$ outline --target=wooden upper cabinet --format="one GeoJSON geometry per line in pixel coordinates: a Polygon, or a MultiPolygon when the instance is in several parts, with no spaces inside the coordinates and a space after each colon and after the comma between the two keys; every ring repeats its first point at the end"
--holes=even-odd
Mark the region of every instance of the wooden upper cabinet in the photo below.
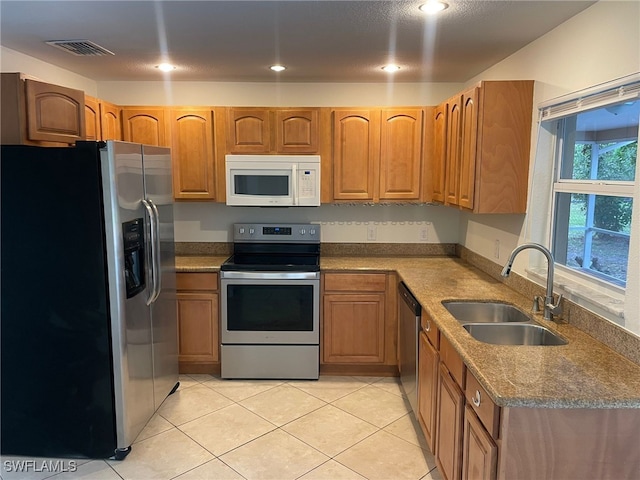
{"type": "Polygon", "coordinates": [[[462,109],[461,136],[458,173],[459,178],[458,201],[458,205],[469,209],[473,209],[474,203],[474,198],[477,138],[478,134],[478,115],[479,87],[475,87],[463,92],[461,105],[462,109]]]}
{"type": "Polygon", "coordinates": [[[213,123],[213,112],[209,109],[175,109],[170,111],[169,118],[171,126],[171,139],[173,170],[174,194],[175,199],[208,200],[215,200],[215,167],[213,123]]]}
{"type": "Polygon", "coordinates": [[[161,107],[124,107],[122,110],[123,140],[136,143],[159,146],[169,146],[167,126],[165,119],[165,109],[161,107]]]}
{"type": "Polygon", "coordinates": [[[445,163],[445,203],[459,206],[477,213],[526,213],[533,101],[533,81],[485,81],[448,100],[445,163]]]}
{"type": "Polygon", "coordinates": [[[84,99],[85,105],[85,126],[86,140],[91,141],[96,141],[101,140],[100,113],[99,99],[86,95],[84,99]]]}
{"type": "Polygon", "coordinates": [[[85,111],[86,139],[95,141],[102,140],[121,140],[120,111],[120,107],[100,99],[85,95],[85,111]]]}
{"type": "Polygon", "coordinates": [[[386,200],[419,200],[421,195],[422,163],[422,136],[424,111],[420,109],[411,110],[407,109],[387,109],[382,111],[379,181],[379,198],[386,200]]]}
{"type": "Polygon", "coordinates": [[[433,115],[433,144],[431,168],[432,188],[432,197],[433,201],[445,203],[446,192],[445,181],[446,175],[445,170],[446,166],[447,142],[447,119],[448,105],[446,102],[434,108],[433,115]]]}
{"type": "Polygon", "coordinates": [[[2,112],[1,125],[1,140],[3,144],[19,144],[50,145],[72,144],[79,140],[85,140],[85,115],[84,92],[77,90],[32,80],[19,73],[1,73],[1,96],[0,107],[2,112]]]}
{"type": "Polygon", "coordinates": [[[227,153],[238,154],[267,154],[271,153],[294,154],[311,154],[319,152],[319,108],[294,109],[284,108],[247,108],[238,107],[227,109],[227,153]]]}
{"type": "Polygon", "coordinates": [[[29,139],[56,142],[73,143],[77,140],[83,140],[85,136],[85,123],[84,92],[28,79],[25,79],[27,107],[28,133],[29,139]]]}
{"type": "Polygon", "coordinates": [[[459,177],[460,145],[461,141],[460,133],[462,112],[462,96],[457,96],[447,100],[447,128],[446,151],[445,157],[446,161],[445,175],[446,179],[445,184],[445,202],[448,204],[458,205],[459,177]]]}
{"type": "Polygon", "coordinates": [[[380,152],[380,110],[333,110],[333,199],[338,200],[374,200],[376,193],[374,189],[376,183],[380,152]]]}
{"type": "Polygon", "coordinates": [[[269,109],[245,108],[229,108],[227,111],[227,152],[234,154],[265,154],[271,152],[271,112],[269,109]]]}
{"type": "Polygon", "coordinates": [[[316,153],[319,149],[319,109],[276,109],[275,114],[276,129],[275,150],[278,153],[316,153]]]}
{"type": "Polygon", "coordinates": [[[100,108],[101,140],[122,140],[121,118],[120,109],[118,106],[100,99],[100,108]]]}

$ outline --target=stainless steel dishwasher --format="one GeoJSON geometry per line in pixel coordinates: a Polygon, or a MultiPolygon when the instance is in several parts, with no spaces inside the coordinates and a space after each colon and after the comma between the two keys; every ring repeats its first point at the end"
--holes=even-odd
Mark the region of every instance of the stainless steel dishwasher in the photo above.
{"type": "Polygon", "coordinates": [[[418,346],[421,317],[421,306],[402,281],[398,287],[399,303],[399,325],[400,369],[402,386],[414,413],[417,413],[418,371],[418,346]]]}

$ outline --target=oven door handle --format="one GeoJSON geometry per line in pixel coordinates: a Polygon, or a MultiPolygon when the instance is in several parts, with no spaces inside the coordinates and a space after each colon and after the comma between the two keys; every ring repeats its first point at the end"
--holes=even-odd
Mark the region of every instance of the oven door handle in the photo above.
{"type": "Polygon", "coordinates": [[[249,272],[241,271],[221,271],[221,278],[230,279],[268,280],[312,280],[319,279],[320,273],[318,272],[259,272],[253,271],[249,272]]]}

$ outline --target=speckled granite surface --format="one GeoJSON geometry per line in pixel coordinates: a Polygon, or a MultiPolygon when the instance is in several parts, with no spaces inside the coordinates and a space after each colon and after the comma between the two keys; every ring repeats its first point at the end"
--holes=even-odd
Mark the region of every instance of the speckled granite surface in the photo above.
{"type": "MultiPolygon", "coordinates": [[[[538,314],[534,319],[567,339],[569,343],[563,346],[502,346],[483,343],[472,338],[441,304],[442,300],[453,299],[476,300],[497,300],[516,305],[526,312],[531,308],[531,300],[460,259],[449,257],[355,257],[326,255],[321,258],[321,270],[326,271],[358,270],[363,271],[396,271],[454,347],[497,405],[504,407],[586,408],[640,408],[640,366],[634,363],[571,325],[545,321],[538,314]]],[[[177,258],[177,271],[217,271],[227,256],[191,256],[177,258]]]]}

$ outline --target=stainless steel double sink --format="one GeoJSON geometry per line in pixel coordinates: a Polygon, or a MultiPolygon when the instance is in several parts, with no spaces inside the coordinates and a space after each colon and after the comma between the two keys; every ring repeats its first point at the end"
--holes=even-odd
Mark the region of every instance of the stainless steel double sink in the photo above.
{"type": "Polygon", "coordinates": [[[443,306],[461,323],[463,327],[472,337],[481,342],[500,345],[520,345],[551,346],[564,345],[568,343],[565,339],[545,327],[538,324],[528,315],[513,305],[498,302],[486,301],[442,301],[443,306]]]}

